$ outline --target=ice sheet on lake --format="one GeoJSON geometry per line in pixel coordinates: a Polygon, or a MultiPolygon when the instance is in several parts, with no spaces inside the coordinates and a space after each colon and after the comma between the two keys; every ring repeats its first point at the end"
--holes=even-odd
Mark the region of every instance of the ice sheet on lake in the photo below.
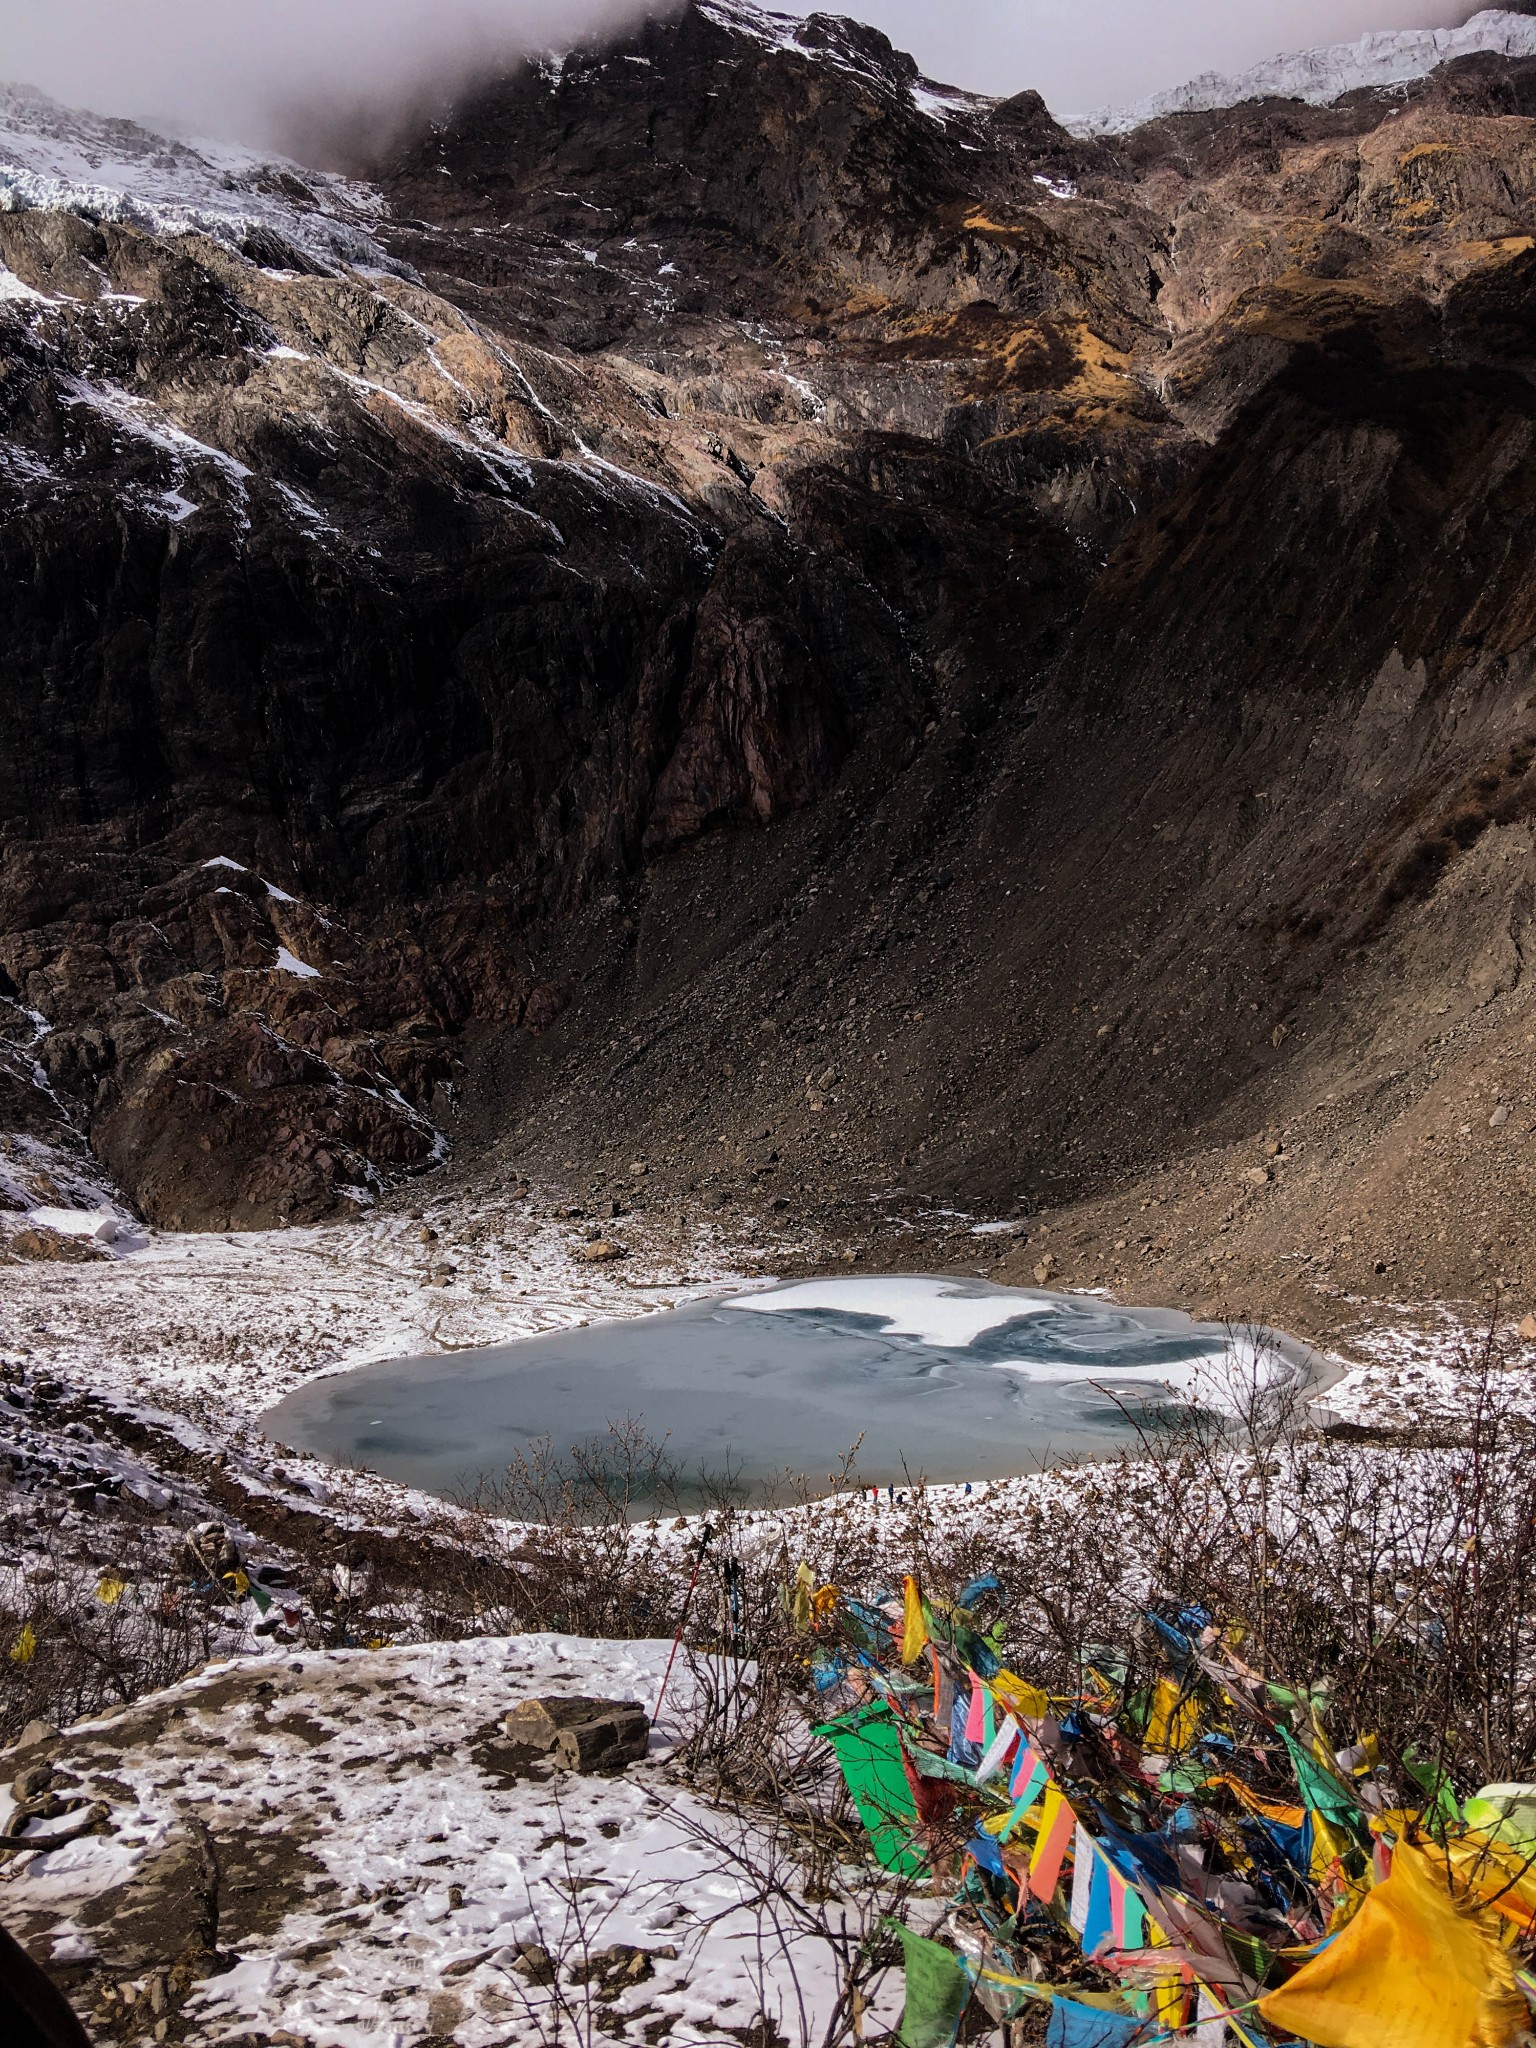
{"type": "Polygon", "coordinates": [[[931,1482],[987,1480],[1082,1454],[1111,1455],[1131,1440],[1128,1410],[1156,1417],[1172,1406],[1232,1407],[1272,1361],[1293,1370],[1258,1332],[1229,1334],[1168,1310],[1126,1308],[1103,1300],[922,1276],[859,1276],[808,1282],[702,1303],[657,1317],[557,1334],[482,1351],[386,1361],[297,1390],[262,1419],[276,1439],[452,1496],[543,1446],[597,1445],[601,1463],[608,1428],[633,1423],[665,1452],[702,1501],[722,1474],[746,1497],[769,1498],[787,1475],[809,1475],[814,1491],[825,1479],[829,1451],[855,1445],[864,1481],[897,1484],[920,1472],[931,1482]]]}
{"type": "Polygon", "coordinates": [[[928,1276],[863,1276],[794,1283],[725,1301],[724,1308],[765,1312],[877,1318],[882,1337],[910,1339],[939,1351],[961,1354],[966,1364],[1001,1369],[1039,1383],[1072,1386],[1107,1384],[1125,1394],[1170,1393],[1203,1406],[1229,1412],[1238,1409],[1253,1389],[1294,1371],[1265,1332],[1244,1328],[1229,1330],[1197,1325],[1180,1312],[1123,1308],[1097,1299],[928,1276]]]}

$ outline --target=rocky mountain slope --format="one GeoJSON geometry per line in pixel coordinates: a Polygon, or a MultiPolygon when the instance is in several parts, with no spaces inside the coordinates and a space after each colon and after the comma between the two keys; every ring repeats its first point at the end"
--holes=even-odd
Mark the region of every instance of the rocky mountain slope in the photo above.
{"type": "Polygon", "coordinates": [[[15,1220],[94,1155],[150,1221],[222,1227],[345,1214],[444,1158],[649,1184],[692,1206],[774,1202],[820,1218],[852,1255],[923,1259],[922,1200],[1019,1220],[993,1240],[1001,1268],[1318,1321],[1318,1285],[1417,1295],[1536,1285],[1526,1215],[1535,1102],[1527,1021],[1536,716],[1531,697],[1536,58],[1480,49],[1382,89],[1198,107],[1098,138],[1067,133],[1033,93],[996,103],[934,86],[872,29],[699,0],[606,45],[489,80],[387,156],[331,175],[173,144],[12,94],[0,156],[0,588],[7,658],[0,687],[0,1113],[15,1220]]]}

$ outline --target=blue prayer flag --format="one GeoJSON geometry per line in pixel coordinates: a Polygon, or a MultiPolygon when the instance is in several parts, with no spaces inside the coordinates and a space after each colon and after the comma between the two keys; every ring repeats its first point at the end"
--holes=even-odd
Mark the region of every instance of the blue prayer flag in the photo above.
{"type": "Polygon", "coordinates": [[[1057,1996],[1053,1998],[1045,2048],[1129,2048],[1148,2039],[1150,2031],[1149,2023],[1133,2016],[1117,2014],[1057,1996]]]}

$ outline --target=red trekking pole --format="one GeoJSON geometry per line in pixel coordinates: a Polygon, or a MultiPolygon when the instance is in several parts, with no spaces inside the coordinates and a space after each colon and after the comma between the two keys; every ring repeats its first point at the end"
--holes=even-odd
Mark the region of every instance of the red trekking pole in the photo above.
{"type": "Polygon", "coordinates": [[[699,1576],[706,1548],[714,1533],[712,1527],[706,1523],[701,1534],[697,1555],[663,1679],[651,1717],[654,1725],[658,1720],[682,1634],[699,1576]]]}

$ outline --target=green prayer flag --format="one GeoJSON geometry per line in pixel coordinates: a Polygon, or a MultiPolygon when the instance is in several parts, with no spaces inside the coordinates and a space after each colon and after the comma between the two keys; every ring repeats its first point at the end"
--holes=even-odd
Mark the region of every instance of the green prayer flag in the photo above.
{"type": "Polygon", "coordinates": [[[887,1920],[886,1927],[900,1938],[904,1952],[905,2000],[896,2038],[903,2048],[950,2048],[972,1991],[972,1980],[955,1954],[938,1943],[918,1935],[900,1923],[887,1920]]]}
{"type": "Polygon", "coordinates": [[[886,1705],[871,1703],[814,1729],[831,1743],[876,1859],[884,1868],[903,1875],[918,1875],[927,1870],[927,1859],[920,1846],[917,1805],[904,1768],[898,1725],[886,1705]]]}
{"type": "Polygon", "coordinates": [[[1357,1798],[1335,1775],[1327,1770],[1298,1743],[1290,1732],[1282,1726],[1279,1731],[1290,1755],[1304,1803],[1338,1825],[1357,1831],[1360,1823],[1360,1806],[1357,1798]]]}
{"type": "Polygon", "coordinates": [[[1448,1773],[1443,1764],[1420,1754],[1417,1745],[1411,1745],[1403,1752],[1403,1763],[1407,1772],[1429,1800],[1432,1820],[1442,1828],[1445,1822],[1459,1823],[1463,1817],[1461,1806],[1457,1800],[1448,1773]]]}

